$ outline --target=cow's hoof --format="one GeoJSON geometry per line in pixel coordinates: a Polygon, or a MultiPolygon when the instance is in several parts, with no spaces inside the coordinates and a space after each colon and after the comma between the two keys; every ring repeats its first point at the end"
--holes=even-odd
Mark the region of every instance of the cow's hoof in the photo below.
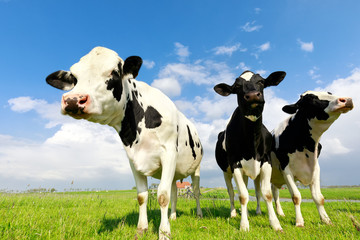
{"type": "Polygon", "coordinates": [[[241,223],[240,226],[240,230],[243,231],[249,231],[249,222],[243,222],[245,223],[241,223]]]}
{"type": "Polygon", "coordinates": [[[296,225],[296,227],[304,227],[304,222],[297,222],[296,225]]]}
{"type": "Polygon", "coordinates": [[[234,211],[231,211],[231,216],[230,214],[231,218],[235,218],[237,215],[236,210],[232,210],[234,211]]]}
{"type": "Polygon", "coordinates": [[[148,229],[147,228],[143,229],[138,228],[137,231],[136,236],[135,234],[135,239],[138,239],[138,237],[142,237],[147,231],[148,229]]]}
{"type": "Polygon", "coordinates": [[[170,238],[170,233],[165,232],[161,231],[159,233],[159,240],[169,240],[170,238]]]}
{"type": "Polygon", "coordinates": [[[169,218],[171,221],[176,220],[176,213],[172,213],[170,216],[170,218],[169,218]]]}
{"type": "Polygon", "coordinates": [[[323,222],[328,225],[333,225],[333,224],[330,219],[331,218],[323,218],[322,221],[323,222]]]}

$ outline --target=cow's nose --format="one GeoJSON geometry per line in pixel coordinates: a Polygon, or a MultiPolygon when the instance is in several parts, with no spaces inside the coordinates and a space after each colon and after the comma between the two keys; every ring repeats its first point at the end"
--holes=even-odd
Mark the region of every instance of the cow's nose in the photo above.
{"type": "Polygon", "coordinates": [[[261,99],[261,94],[262,96],[261,92],[257,91],[251,91],[253,92],[246,93],[244,96],[245,100],[249,102],[256,101],[260,101],[261,99]]]}
{"type": "Polygon", "coordinates": [[[62,107],[64,111],[70,113],[75,114],[84,113],[84,111],[89,102],[89,95],[85,94],[70,94],[63,96],[62,103],[62,107]]]}
{"type": "Polygon", "coordinates": [[[338,103],[341,103],[345,105],[345,107],[349,108],[353,108],[353,103],[352,98],[339,98],[338,101],[338,103]]]}

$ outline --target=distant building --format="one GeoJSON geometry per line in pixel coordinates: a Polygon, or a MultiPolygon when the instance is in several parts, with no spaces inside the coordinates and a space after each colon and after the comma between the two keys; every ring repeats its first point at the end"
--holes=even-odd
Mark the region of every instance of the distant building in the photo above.
{"type": "Polygon", "coordinates": [[[189,191],[190,191],[191,193],[192,189],[191,183],[187,182],[178,182],[180,181],[176,182],[176,185],[178,189],[178,195],[182,195],[189,191]]]}

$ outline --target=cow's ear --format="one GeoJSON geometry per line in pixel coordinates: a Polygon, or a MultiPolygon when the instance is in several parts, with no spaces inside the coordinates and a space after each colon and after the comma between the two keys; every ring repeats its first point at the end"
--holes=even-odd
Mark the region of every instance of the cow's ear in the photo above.
{"type": "Polygon", "coordinates": [[[137,76],[139,71],[142,64],[142,60],[140,57],[136,56],[131,56],[127,58],[124,63],[123,70],[124,75],[131,73],[135,79],[137,76]]]}
{"type": "Polygon", "coordinates": [[[292,114],[296,113],[297,109],[298,111],[298,106],[296,102],[295,104],[285,105],[282,109],[285,113],[292,114]]]}
{"type": "Polygon", "coordinates": [[[47,76],[46,81],[48,84],[56,88],[67,91],[73,89],[77,82],[77,79],[70,73],[72,72],[67,71],[59,70],[61,71],[57,71],[47,76]]]}
{"type": "Polygon", "coordinates": [[[230,86],[224,83],[219,83],[221,84],[218,84],[214,87],[215,93],[216,91],[219,95],[224,96],[228,96],[233,92],[232,90],[232,86],[230,86]]]}
{"type": "Polygon", "coordinates": [[[270,74],[265,80],[264,88],[265,87],[272,86],[276,86],[285,78],[286,74],[286,72],[282,71],[278,71],[270,74]]]}

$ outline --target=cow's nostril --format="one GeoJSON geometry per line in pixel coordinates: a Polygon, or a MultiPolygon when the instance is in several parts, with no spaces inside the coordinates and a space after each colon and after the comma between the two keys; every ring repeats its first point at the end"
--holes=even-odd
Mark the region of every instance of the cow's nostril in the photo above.
{"type": "Polygon", "coordinates": [[[86,103],[88,99],[87,96],[81,96],[79,102],[80,105],[82,105],[86,103]]]}
{"type": "Polygon", "coordinates": [[[346,99],[344,98],[339,98],[339,100],[338,101],[342,103],[346,103],[346,99]]]}

